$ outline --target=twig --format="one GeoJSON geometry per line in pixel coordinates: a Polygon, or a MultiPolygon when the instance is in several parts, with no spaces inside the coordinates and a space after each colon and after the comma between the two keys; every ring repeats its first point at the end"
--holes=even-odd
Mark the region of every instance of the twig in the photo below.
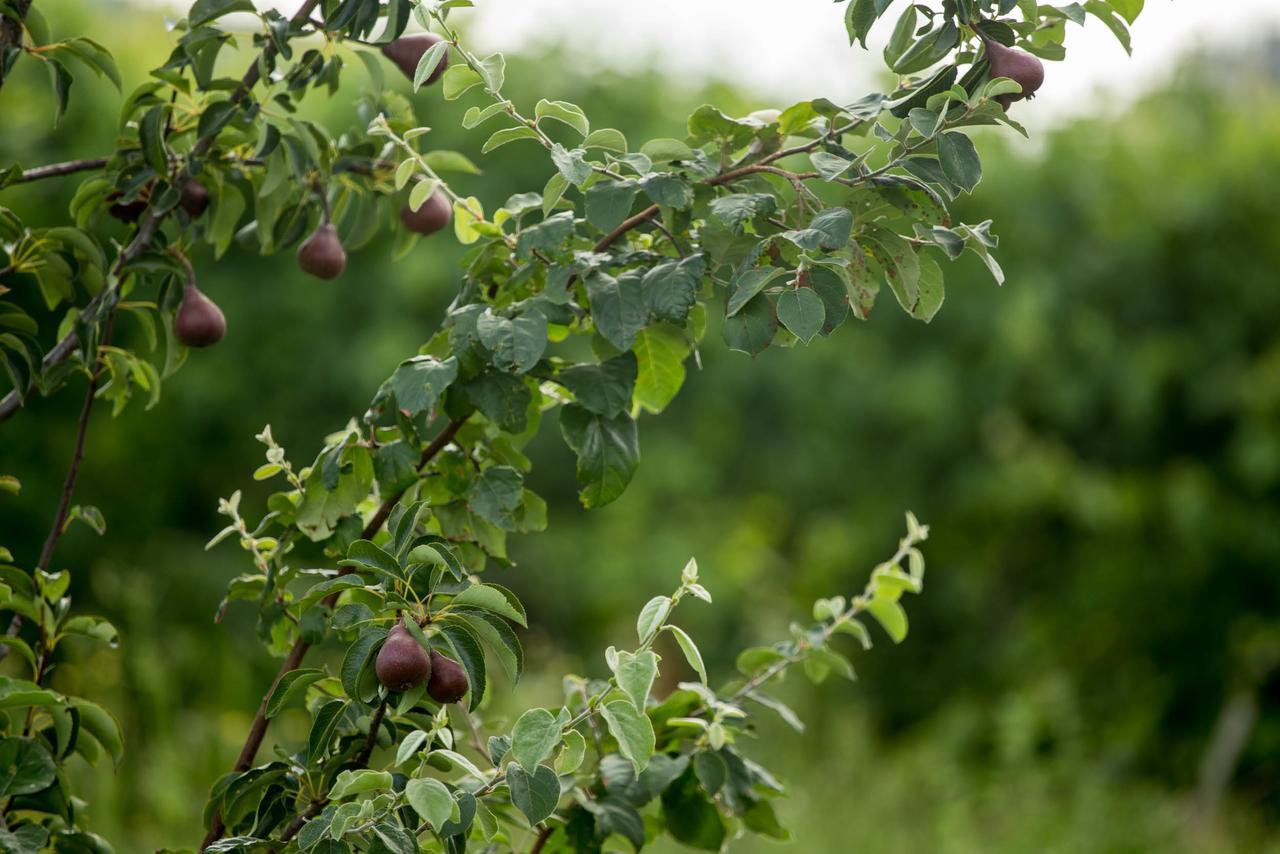
{"type": "Polygon", "coordinates": [[[554,831],[554,827],[548,824],[543,827],[531,848],[529,854],[538,854],[543,848],[554,831]]]}
{"type": "MultiPolygon", "coordinates": [[[[37,569],[47,570],[51,562],[53,552],[64,531],[71,499],[83,459],[87,429],[101,374],[96,365],[90,375],[89,382],[79,419],[73,453],[54,518],[36,565],[37,569]]],[[[23,623],[22,615],[14,613],[6,632],[7,637],[17,636],[23,623]]],[[[109,318],[103,344],[109,343],[114,325],[114,312],[109,318]]],[[[0,646],[0,662],[6,658],[11,648],[8,644],[0,646]]],[[[39,682],[39,673],[35,678],[39,682]]]]}
{"type": "Polygon", "coordinates": [[[49,178],[85,171],[95,170],[104,167],[110,160],[106,157],[100,157],[67,161],[45,165],[26,170],[10,184],[27,183],[49,178]]]}

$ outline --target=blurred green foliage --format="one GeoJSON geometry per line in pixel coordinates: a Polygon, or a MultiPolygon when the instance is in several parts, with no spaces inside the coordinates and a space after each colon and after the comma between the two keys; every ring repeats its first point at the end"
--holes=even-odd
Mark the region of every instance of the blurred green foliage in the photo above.
{"type": "MultiPolygon", "coordinates": [[[[694,553],[717,605],[689,615],[713,673],[728,674],[733,650],[779,636],[815,597],[860,588],[871,565],[892,547],[904,508],[931,524],[929,594],[912,603],[910,641],[857,660],[858,684],[790,685],[786,692],[811,726],[803,737],[772,727],[758,745],[788,775],[793,797],[782,807],[802,851],[979,850],[1253,850],[1280,845],[1265,829],[1280,816],[1280,295],[1280,242],[1271,179],[1280,169],[1280,95],[1273,81],[1233,79],[1229,92],[1192,65],[1173,83],[1115,117],[1074,121],[1033,143],[984,138],[985,175],[972,209],[994,217],[1009,285],[998,290],[975,260],[948,271],[949,301],[928,328],[887,307],[809,347],[747,359],[708,337],[697,372],[663,418],[641,422],[645,460],[625,497],[600,512],[578,508],[571,456],[548,425],[533,446],[535,490],[549,501],[549,532],[511,544],[519,567],[497,579],[516,588],[530,609],[528,701],[553,697],[550,673],[605,670],[584,655],[630,633],[630,615],[694,553]],[[1200,815],[1192,797],[1219,713],[1233,696],[1252,698],[1258,710],[1218,817],[1200,815]]],[[[54,565],[73,569],[78,607],[102,611],[122,629],[122,652],[90,649],[55,673],[54,685],[99,699],[119,712],[129,735],[129,757],[117,775],[93,771],[90,824],[127,851],[194,841],[206,787],[230,762],[276,662],[262,660],[248,614],[233,609],[220,628],[211,622],[224,585],[245,558],[232,546],[204,553],[218,497],[244,486],[250,507],[266,493],[248,479],[262,452],[252,437],[266,422],[295,458],[309,458],[337,412],[358,411],[376,383],[433,328],[454,288],[458,246],[439,235],[393,265],[389,240],[360,252],[336,284],[303,278],[288,254],[265,260],[234,251],[221,263],[196,258],[201,286],[225,308],[231,333],[218,348],[195,354],[151,413],[136,406],[93,429],[77,499],[105,509],[105,539],[80,526],[64,539],[54,565]]],[[[658,76],[576,75],[569,57],[551,53],[512,62],[508,87],[519,102],[549,94],[582,104],[596,123],[642,137],[679,134],[673,123],[704,99],[743,112],[766,106],[722,88],[695,91],[658,76]]],[[[23,480],[22,499],[0,498],[0,539],[27,563],[38,550],[70,452],[78,394],[36,402],[0,432],[0,469],[23,480]]],[[[25,61],[0,96],[0,163],[35,164],[100,153],[113,132],[115,92],[88,78],[56,135],[42,70],[25,61]]],[[[137,80],[165,42],[156,10],[51,1],[45,13],[58,31],[90,33],[119,51],[126,79],[137,80]]],[[[482,160],[485,175],[466,186],[489,206],[546,181],[546,162],[511,147],[482,160]]],[[[39,225],[62,217],[76,178],[0,192],[0,201],[39,225]]],[[[459,108],[424,92],[419,109],[440,147],[474,150],[479,141],[459,128],[459,108]]],[[[332,128],[355,119],[341,98],[317,107],[332,128]]],[[[275,737],[294,738],[307,723],[284,716],[275,737]]]]}

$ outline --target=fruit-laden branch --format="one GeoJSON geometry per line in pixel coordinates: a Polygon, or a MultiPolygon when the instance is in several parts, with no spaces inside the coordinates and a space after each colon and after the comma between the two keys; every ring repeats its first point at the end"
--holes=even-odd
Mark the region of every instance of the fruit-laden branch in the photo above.
{"type": "Polygon", "coordinates": [[[16,61],[22,43],[25,18],[34,0],[9,0],[7,5],[16,18],[0,14],[0,87],[5,83],[8,71],[16,61]]]}
{"type": "MultiPolygon", "coordinates": [[[[257,713],[233,769],[236,772],[244,772],[251,767],[267,731],[270,720],[267,716],[267,704],[280,680],[288,673],[298,668],[311,646],[306,640],[299,638],[289,652],[268,689],[264,694],[257,713]]],[[[419,471],[452,441],[467,419],[466,418],[451,420],[423,450],[417,466],[419,471]]],[[[361,539],[370,539],[377,534],[393,509],[407,490],[401,490],[383,501],[365,526],[361,534],[361,539]]],[[[215,812],[209,831],[199,847],[201,851],[220,838],[225,831],[220,812],[215,812]]],[[[339,591],[322,600],[325,605],[332,607],[337,600],[339,591]]],[[[350,567],[342,567],[338,573],[341,577],[355,571],[350,567]]]]}
{"type": "MultiPolygon", "coordinates": [[[[115,283],[99,292],[80,314],[80,321],[88,323],[94,322],[99,311],[108,299],[115,299],[119,281],[125,267],[145,250],[168,213],[158,213],[150,206],[140,220],[136,235],[120,253],[112,267],[111,276],[115,283]]],[[[274,43],[270,40],[243,76],[240,84],[230,98],[230,104],[240,104],[260,78],[260,66],[277,52],[274,43]]],[[[66,360],[74,350],[78,340],[74,327],[41,360],[41,373],[66,360]]],[[[0,401],[0,422],[9,419],[23,404],[22,389],[15,388],[0,401]]],[[[191,157],[198,157],[206,153],[215,142],[218,130],[216,129],[200,137],[192,149],[191,157]]],[[[306,20],[321,0],[306,0],[292,18],[294,23],[306,20]]]]}

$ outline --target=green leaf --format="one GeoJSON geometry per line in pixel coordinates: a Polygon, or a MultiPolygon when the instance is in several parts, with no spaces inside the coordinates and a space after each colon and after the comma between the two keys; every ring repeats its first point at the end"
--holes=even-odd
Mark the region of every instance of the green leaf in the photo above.
{"type": "Polygon", "coordinates": [[[145,114],[139,124],[139,140],[144,158],[156,173],[163,176],[169,173],[169,159],[164,130],[169,107],[162,104],[153,107],[145,114]]]}
{"type": "Polygon", "coordinates": [[[523,813],[531,825],[537,825],[552,815],[560,797],[560,787],[558,777],[550,767],[539,765],[532,775],[513,762],[507,766],[507,780],[510,791],[512,803],[523,813]]]}
{"type": "Polygon", "coordinates": [[[327,795],[329,800],[336,801],[354,795],[372,791],[390,790],[394,786],[391,772],[366,769],[341,771],[327,795]]]}
{"type": "Polygon", "coordinates": [[[871,241],[870,247],[872,254],[883,269],[888,282],[902,308],[909,313],[915,312],[919,302],[920,261],[915,249],[902,237],[886,227],[875,225],[867,225],[864,232],[871,241]]]}
{"type": "Polygon", "coordinates": [[[463,116],[462,125],[465,129],[473,129],[481,124],[498,115],[505,114],[505,103],[497,102],[482,108],[477,106],[470,107],[463,116]]]}
{"type": "Polygon", "coordinates": [[[598,332],[620,351],[630,350],[637,334],[647,321],[647,312],[642,291],[642,282],[639,274],[629,273],[617,278],[598,272],[587,277],[585,283],[590,301],[592,318],[598,332]]]}
{"type": "Polygon", "coordinates": [[[527,628],[526,614],[515,595],[504,588],[494,584],[479,584],[471,586],[454,597],[452,604],[474,607],[500,615],[527,628]]]}
{"type": "Polygon", "coordinates": [[[347,558],[338,562],[339,566],[353,567],[398,579],[403,579],[404,573],[399,563],[394,556],[368,540],[357,540],[348,547],[347,558]]]}
{"type": "MultiPolygon", "coordinates": [[[[479,516],[500,527],[509,530],[514,528],[513,512],[521,505],[523,494],[523,478],[517,470],[508,466],[492,466],[483,470],[480,476],[473,483],[467,502],[469,508],[479,516]]],[[[502,598],[502,604],[506,604],[506,600],[502,598]]]]}
{"type": "Polygon", "coordinates": [[[766,295],[760,294],[749,301],[735,316],[725,318],[722,328],[722,336],[729,349],[737,350],[754,356],[767,349],[776,334],[777,322],[773,308],[766,295]]]}
{"type": "Polygon", "coordinates": [[[676,639],[686,659],[698,676],[701,683],[706,686],[708,682],[705,665],[700,652],[692,638],[680,627],[673,625],[666,625],[664,629],[672,633],[676,639]]]}
{"type": "Polygon", "coordinates": [[[411,210],[417,211],[426,201],[439,188],[439,182],[432,179],[426,179],[420,181],[414,186],[409,195],[408,204],[411,210]]]}
{"type": "Polygon", "coordinates": [[[683,385],[686,375],[684,361],[691,349],[683,330],[663,325],[653,325],[641,330],[632,349],[639,369],[633,395],[636,403],[650,413],[660,413],[671,401],[683,385]]]}
{"type": "Polygon", "coordinates": [[[383,391],[394,395],[398,406],[406,410],[413,416],[431,408],[449,385],[457,378],[458,360],[452,356],[442,361],[430,356],[416,356],[401,363],[384,385],[375,401],[385,396],[383,391]]]}
{"type": "Polygon", "coordinates": [[[65,64],[57,58],[50,56],[47,63],[52,77],[55,99],[54,128],[58,127],[66,112],[69,101],[69,94],[74,78],[65,64]]]}
{"type": "Polygon", "coordinates": [[[591,164],[585,159],[585,150],[580,148],[571,150],[565,149],[560,143],[555,143],[551,150],[551,158],[564,178],[574,185],[580,187],[589,179],[593,172],[591,164]]]}
{"type": "Polygon", "coordinates": [[[945,294],[944,289],[944,277],[940,266],[932,258],[922,257],[920,263],[919,295],[915,309],[911,312],[912,316],[925,322],[931,321],[943,304],[945,294]]]}
{"type": "Polygon", "coordinates": [[[627,149],[627,140],[620,130],[612,128],[603,128],[591,132],[584,140],[583,148],[598,148],[625,153],[627,149]]]}
{"type": "Polygon", "coordinates": [[[641,148],[641,153],[650,158],[653,163],[661,163],[694,160],[697,156],[693,149],[683,141],[667,138],[660,138],[648,141],[641,148]]]}
{"type": "Polygon", "coordinates": [[[981,179],[982,172],[980,159],[973,143],[966,134],[956,132],[944,132],[937,139],[939,157],[943,171],[947,178],[967,192],[971,192],[981,179]]]}
{"type": "Polygon", "coordinates": [[[562,101],[551,101],[543,99],[539,101],[535,107],[535,118],[539,123],[544,119],[552,119],[563,123],[577,130],[583,137],[587,137],[590,133],[589,121],[581,108],[574,104],[562,101]]]}
{"type": "Polygon", "coordinates": [[[812,288],[800,287],[786,291],[779,295],[776,308],[778,321],[798,338],[807,344],[822,330],[825,320],[825,308],[821,299],[812,288]]]}
{"type": "Polygon", "coordinates": [[[586,216],[589,223],[604,233],[610,232],[620,225],[630,212],[639,189],[634,181],[623,181],[603,180],[596,183],[586,191],[586,216]]]}
{"type": "Polygon", "coordinates": [[[1109,5],[1125,19],[1130,24],[1136,23],[1136,18],[1143,12],[1144,5],[1144,0],[1109,0],[1109,5]]]}
{"type": "Polygon", "coordinates": [[[689,312],[696,302],[698,289],[706,269],[706,258],[702,255],[695,255],[684,259],[664,261],[646,272],[642,281],[642,290],[645,307],[655,319],[681,325],[686,322],[689,312]]]}
{"type": "Polygon", "coordinates": [[[518,638],[508,623],[496,614],[465,607],[457,611],[471,630],[493,649],[513,683],[518,684],[524,668],[524,654],[518,638]]]}
{"type": "Polygon", "coordinates": [[[364,628],[346,652],[341,667],[341,681],[345,692],[351,699],[364,702],[359,690],[359,679],[361,674],[372,659],[374,650],[386,636],[386,630],[371,626],[364,628]]]}
{"type": "Polygon", "coordinates": [[[478,318],[476,328],[481,342],[492,351],[494,366],[519,373],[526,373],[539,363],[547,344],[547,319],[537,310],[529,310],[515,318],[507,318],[487,311],[478,318]]]}
{"type": "Polygon", "coordinates": [[[883,598],[872,598],[867,604],[867,608],[889,635],[895,643],[901,643],[906,637],[908,630],[908,623],[905,611],[897,601],[883,598]]]}
{"type": "Polygon", "coordinates": [[[348,705],[346,701],[334,699],[324,704],[317,712],[308,737],[308,758],[310,762],[315,763],[327,753],[337,727],[348,705]]]}
{"type": "Polygon", "coordinates": [[[91,734],[109,754],[117,768],[124,756],[124,742],[120,725],[113,715],[101,706],[81,698],[71,698],[70,704],[79,714],[81,729],[91,734]]]}
{"type": "Polygon", "coordinates": [[[291,701],[303,695],[308,687],[326,676],[323,670],[311,668],[291,671],[283,675],[274,687],[269,697],[266,709],[266,717],[269,719],[275,716],[291,701]]]}
{"type": "Polygon", "coordinates": [[[653,754],[655,746],[655,735],[652,725],[647,716],[638,710],[630,700],[618,699],[605,704],[600,710],[610,732],[618,742],[621,754],[631,761],[637,774],[643,771],[653,754]]]}
{"type": "Polygon", "coordinates": [[[774,711],[793,729],[799,733],[804,733],[805,727],[803,723],[790,707],[779,701],[759,691],[751,691],[746,696],[774,711]]]}
{"type": "Polygon", "coordinates": [[[777,200],[770,194],[745,194],[739,193],[720,197],[711,202],[710,210],[713,217],[736,234],[742,234],[747,224],[757,217],[770,215],[776,210],[777,200]]]}
{"type": "Polygon", "coordinates": [[[577,478],[581,488],[579,496],[585,508],[603,507],[620,496],[634,475],[639,463],[638,431],[635,421],[626,414],[608,418],[591,412],[582,406],[572,404],[562,407],[560,418],[561,429],[566,442],[577,456],[577,478]]]}
{"type": "Polygon", "coordinates": [[[539,139],[538,135],[533,129],[526,126],[522,125],[513,127],[501,129],[493,133],[482,146],[481,153],[488,153],[509,143],[523,139],[539,139]]]}
{"type": "Polygon", "coordinates": [[[411,759],[426,746],[430,737],[429,733],[419,729],[412,732],[402,740],[397,749],[395,765],[402,765],[411,759]]]}
{"type": "Polygon", "coordinates": [[[7,646],[17,651],[29,666],[33,674],[37,668],[37,664],[35,654],[25,640],[15,636],[0,636],[0,646],[7,646]]]}
{"type": "Polygon", "coordinates": [[[689,768],[671,785],[661,795],[662,811],[667,831],[678,841],[697,850],[719,851],[724,847],[727,831],[719,811],[703,790],[693,768],[689,768]]]}
{"type": "Polygon", "coordinates": [[[416,813],[424,820],[430,824],[433,830],[438,830],[458,814],[457,804],[448,788],[439,780],[428,778],[408,780],[404,790],[405,798],[416,813]]]}
{"type": "Polygon", "coordinates": [[[54,760],[42,743],[26,738],[6,738],[0,741],[0,797],[31,794],[46,788],[54,782],[57,770],[54,760]]]}
{"type": "Polygon", "coordinates": [[[569,730],[563,733],[564,748],[556,759],[554,764],[556,772],[561,775],[572,773],[580,767],[586,755],[587,747],[585,738],[576,730],[569,730]]]}
{"type": "Polygon", "coordinates": [[[782,652],[773,647],[753,647],[742,651],[737,657],[735,665],[739,672],[749,677],[756,676],[772,665],[787,658],[782,652]]]}
{"type": "Polygon", "coordinates": [[[658,658],[652,651],[647,650],[636,653],[621,651],[616,652],[616,663],[613,669],[619,686],[631,699],[637,709],[644,709],[658,671],[658,658]]]}
{"type": "Polygon", "coordinates": [[[473,711],[479,704],[487,690],[486,669],[483,649],[477,636],[466,626],[455,623],[440,624],[441,635],[446,639],[458,662],[467,674],[470,693],[468,708],[473,711]]]}
{"type": "Polygon", "coordinates": [[[677,209],[687,209],[694,201],[693,187],[682,177],[673,173],[655,173],[643,177],[640,182],[640,187],[650,198],[656,204],[677,209]]]}
{"type": "Polygon", "coordinates": [[[422,155],[428,166],[437,173],[448,171],[481,176],[482,172],[470,159],[460,152],[448,150],[434,150],[422,155]]]}
{"type": "Polygon", "coordinates": [[[731,318],[740,311],[770,283],[789,272],[785,269],[769,266],[761,268],[751,268],[736,274],[731,285],[733,289],[726,306],[726,317],[731,318]]]}
{"type": "Polygon", "coordinates": [[[240,191],[230,184],[225,184],[216,198],[207,236],[208,241],[214,246],[215,258],[221,258],[229,247],[240,219],[245,210],[246,202],[240,191]]]}
{"type": "MultiPolygon", "coordinates": [[[[556,379],[575,396],[579,404],[594,413],[608,417],[619,416],[629,407],[636,384],[638,369],[637,354],[626,353],[598,364],[580,364],[561,370],[556,379]]],[[[640,341],[649,330],[641,331],[636,347],[640,347],[640,341]]]]}
{"type": "Polygon", "coordinates": [[[542,708],[535,708],[524,712],[513,727],[511,741],[510,756],[527,771],[534,771],[541,761],[548,757],[560,742],[561,724],[551,712],[542,708]]]}
{"type": "Polygon", "coordinates": [[[112,647],[118,646],[119,636],[116,627],[110,622],[103,618],[95,616],[76,616],[67,620],[63,625],[61,635],[77,635],[90,638],[106,643],[112,647]]]}
{"type": "Polygon", "coordinates": [[[484,82],[481,76],[464,64],[455,64],[448,68],[442,78],[442,93],[445,100],[455,100],[471,88],[484,82]]]}
{"type": "Polygon", "coordinates": [[[479,62],[479,70],[487,89],[496,94],[501,90],[505,81],[505,57],[500,53],[493,53],[479,62]]]}
{"type": "Polygon", "coordinates": [[[254,12],[255,8],[251,0],[195,0],[188,14],[188,20],[191,28],[194,29],[231,12],[254,12]]]}
{"type": "Polygon", "coordinates": [[[449,43],[444,39],[433,44],[420,58],[415,70],[412,82],[413,91],[418,91],[425,82],[427,78],[431,77],[448,51],[449,43]]]}
{"type": "Polygon", "coordinates": [[[528,412],[532,399],[532,394],[525,382],[519,377],[495,370],[484,373],[464,385],[463,390],[467,398],[491,421],[505,431],[515,434],[521,433],[526,429],[528,412]]]}
{"type": "Polygon", "coordinates": [[[649,642],[654,636],[670,614],[672,603],[671,596],[657,596],[648,601],[641,611],[637,620],[637,634],[641,645],[649,642]]]}

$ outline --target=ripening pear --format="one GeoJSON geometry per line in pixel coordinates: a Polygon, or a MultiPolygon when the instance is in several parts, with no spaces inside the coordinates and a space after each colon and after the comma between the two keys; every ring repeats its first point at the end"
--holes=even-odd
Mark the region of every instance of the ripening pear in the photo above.
{"type": "Polygon", "coordinates": [[[198,348],[209,346],[218,342],[226,335],[226,322],[223,313],[216,304],[201,292],[193,282],[189,282],[185,287],[183,298],[175,318],[175,334],[179,342],[188,347],[198,348]]]}
{"type": "Polygon", "coordinates": [[[1044,66],[1040,59],[1024,51],[1007,47],[983,35],[986,54],[990,64],[990,78],[1008,78],[1020,84],[1023,90],[1019,93],[1008,93],[996,96],[995,100],[1007,110],[1012,103],[1019,100],[1032,98],[1044,81],[1045,73],[1044,66]]]}
{"type": "MultiPolygon", "coordinates": [[[[400,37],[381,47],[383,54],[397,66],[406,77],[413,79],[422,56],[435,44],[441,41],[441,37],[431,33],[421,33],[400,37]]],[[[425,78],[424,85],[434,83],[444,72],[448,65],[448,53],[447,48],[435,69],[425,78]]]]}
{"type": "Polygon", "coordinates": [[[443,229],[449,224],[452,214],[452,206],[444,193],[437,188],[422,204],[415,212],[408,204],[403,205],[400,211],[401,222],[410,230],[422,235],[431,235],[443,229]]]}
{"type": "Polygon", "coordinates": [[[345,269],[347,258],[345,250],[335,228],[331,223],[324,222],[298,247],[297,258],[300,267],[303,271],[320,279],[331,280],[341,275],[345,269]]]}
{"type": "Polygon", "coordinates": [[[424,648],[408,631],[403,624],[397,623],[390,631],[375,660],[375,673],[380,682],[391,692],[403,692],[422,684],[432,673],[432,662],[424,648]]]}
{"type": "Polygon", "coordinates": [[[434,650],[430,652],[431,673],[427,688],[427,692],[431,699],[442,704],[454,703],[460,700],[467,692],[469,685],[465,672],[458,663],[434,650]]]}
{"type": "Polygon", "coordinates": [[[210,195],[206,187],[199,180],[191,179],[184,184],[180,193],[179,205],[192,220],[199,218],[209,206],[210,200],[210,195]]]}

